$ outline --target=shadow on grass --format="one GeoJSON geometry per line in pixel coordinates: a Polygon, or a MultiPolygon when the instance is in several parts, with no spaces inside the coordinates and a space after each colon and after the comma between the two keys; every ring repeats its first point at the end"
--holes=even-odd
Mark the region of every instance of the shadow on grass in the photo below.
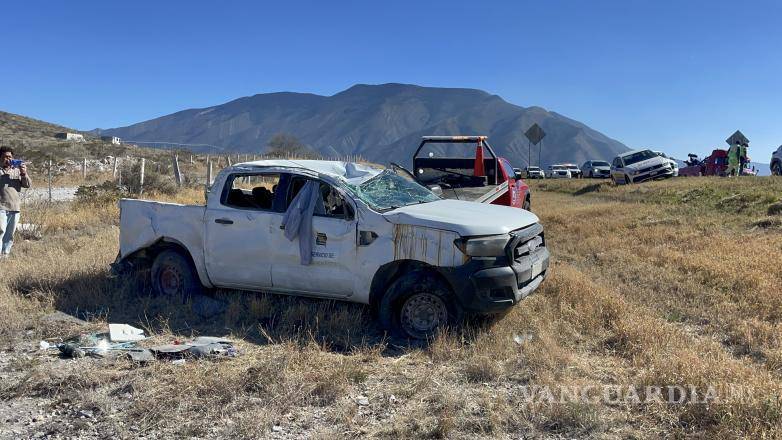
{"type": "MultiPolygon", "coordinates": [[[[148,272],[144,271],[131,275],[113,277],[106,271],[75,274],[58,281],[19,278],[11,282],[11,287],[20,294],[52,302],[55,309],[81,319],[125,323],[146,329],[150,333],[170,332],[181,337],[200,335],[222,336],[231,335],[259,345],[295,342],[302,345],[315,342],[324,349],[336,353],[348,353],[368,349],[390,356],[400,355],[412,349],[425,348],[426,343],[389,338],[379,326],[368,306],[325,299],[316,299],[234,290],[212,290],[194,298],[187,299],[155,296],[148,281],[148,272]]],[[[480,327],[482,320],[471,321],[470,330],[480,327]]]]}

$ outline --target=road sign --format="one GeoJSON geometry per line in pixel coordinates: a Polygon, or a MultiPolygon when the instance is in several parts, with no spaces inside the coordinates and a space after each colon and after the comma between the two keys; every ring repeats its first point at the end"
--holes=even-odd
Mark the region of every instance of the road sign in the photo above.
{"type": "Polygon", "coordinates": [[[546,134],[540,126],[536,122],[526,131],[525,135],[529,140],[531,142],[536,145],[544,138],[546,134]]]}
{"type": "Polygon", "coordinates": [[[742,144],[748,144],[749,140],[738,130],[725,141],[729,144],[727,145],[742,144]]]}

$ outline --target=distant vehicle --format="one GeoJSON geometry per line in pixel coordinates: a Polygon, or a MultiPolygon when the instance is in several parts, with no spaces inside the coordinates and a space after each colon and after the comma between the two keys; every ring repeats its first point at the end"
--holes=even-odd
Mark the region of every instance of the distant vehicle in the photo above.
{"type": "Polygon", "coordinates": [[[595,160],[589,160],[582,165],[581,170],[586,177],[593,178],[609,178],[611,174],[610,169],[611,167],[609,163],[605,161],[595,160]]]}
{"type": "Polygon", "coordinates": [[[782,145],[776,150],[776,151],[772,153],[772,159],[771,157],[770,167],[772,175],[782,176],[782,145]]]}
{"type": "Polygon", "coordinates": [[[569,169],[563,165],[557,165],[549,165],[547,169],[545,177],[553,179],[569,179],[573,177],[569,169]]]}
{"type": "Polygon", "coordinates": [[[520,174],[523,178],[534,179],[541,179],[545,178],[545,174],[543,170],[536,166],[529,166],[522,169],[516,169],[520,174]]]}
{"type": "Polygon", "coordinates": [[[673,170],[669,160],[648,149],[636,150],[624,153],[616,157],[613,161],[611,168],[611,177],[613,182],[617,184],[621,183],[626,184],[638,183],[649,180],[656,180],[668,178],[673,176],[673,170]]]}
{"type": "Polygon", "coordinates": [[[679,167],[677,161],[667,156],[664,152],[654,151],[655,153],[664,158],[668,160],[671,165],[673,169],[673,176],[675,177],[679,175],[679,167]]]}
{"type": "Polygon", "coordinates": [[[487,140],[487,136],[423,136],[421,141],[413,156],[413,173],[398,164],[391,163],[393,168],[403,170],[407,176],[445,198],[508,206],[531,210],[531,193],[527,184],[517,176],[508,159],[497,156],[487,140]],[[470,144],[476,147],[473,158],[462,155],[444,157],[434,155],[435,151],[454,148],[456,144],[470,144]]]}
{"type": "Polygon", "coordinates": [[[728,163],[727,154],[727,150],[718,149],[714,149],[711,154],[702,160],[698,160],[696,155],[693,154],[689,155],[688,166],[679,169],[679,176],[725,176],[728,163]]]}
{"type": "Polygon", "coordinates": [[[582,170],[575,164],[562,164],[570,171],[572,179],[573,178],[581,178],[583,175],[582,170]]]}

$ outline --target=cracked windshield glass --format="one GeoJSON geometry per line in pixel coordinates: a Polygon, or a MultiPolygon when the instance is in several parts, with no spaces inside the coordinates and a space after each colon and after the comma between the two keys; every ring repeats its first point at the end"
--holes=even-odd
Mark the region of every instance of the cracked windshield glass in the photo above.
{"type": "Polygon", "coordinates": [[[424,203],[439,200],[439,197],[426,188],[418,184],[400,176],[389,170],[385,170],[377,176],[358,185],[348,185],[349,189],[359,198],[370,206],[373,210],[383,211],[413,204],[424,203]]]}

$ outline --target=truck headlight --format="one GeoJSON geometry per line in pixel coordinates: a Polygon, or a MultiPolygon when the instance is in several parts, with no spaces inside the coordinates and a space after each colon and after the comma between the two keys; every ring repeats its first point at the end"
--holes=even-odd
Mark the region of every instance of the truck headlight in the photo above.
{"type": "Polygon", "coordinates": [[[475,257],[497,257],[505,255],[505,248],[510,239],[510,235],[499,235],[482,237],[468,238],[459,238],[454,241],[454,245],[465,255],[475,257]]]}

